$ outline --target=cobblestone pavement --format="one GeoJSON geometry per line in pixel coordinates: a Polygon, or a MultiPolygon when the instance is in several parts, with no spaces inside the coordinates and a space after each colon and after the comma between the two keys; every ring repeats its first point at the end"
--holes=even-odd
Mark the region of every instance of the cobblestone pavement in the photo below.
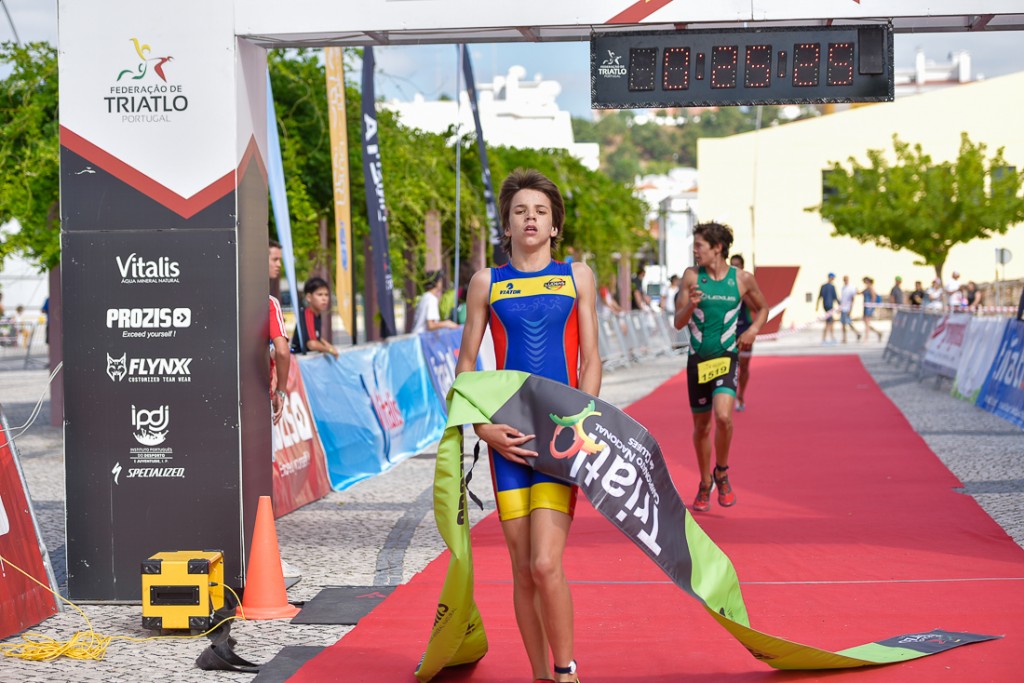
{"type": "MultiPolygon", "coordinates": [[[[302,572],[302,580],[287,592],[290,602],[310,600],[326,585],[386,585],[407,582],[444,548],[430,513],[434,453],[424,453],[345,491],[335,492],[276,521],[281,555],[302,572]]],[[[818,332],[812,330],[757,344],[757,355],[779,355],[856,353],[879,385],[941,460],[960,478],[965,494],[972,495],[1018,544],[1024,545],[1024,433],[1003,420],[950,397],[948,383],[937,387],[932,380],[923,381],[882,359],[882,343],[820,346],[818,332]]],[[[66,587],[62,446],[60,429],[50,427],[46,371],[0,365],[0,400],[13,428],[26,421],[39,397],[45,398],[38,420],[17,442],[25,475],[43,536],[62,590],[66,587]]],[[[243,680],[241,673],[200,671],[193,664],[209,640],[173,638],[141,642],[113,641],[103,661],[78,661],[65,658],[50,662],[32,662],[15,659],[0,660],[0,682],[38,683],[73,682],[136,683],[140,681],[210,682],[243,680]]],[[[344,635],[352,627],[293,625],[286,621],[240,621],[232,625],[239,655],[253,662],[268,662],[284,645],[328,646],[344,635]]],[[[684,367],[685,359],[674,355],[606,373],[601,397],[621,407],[643,396],[684,367]]],[[[97,635],[144,638],[153,634],[141,628],[139,605],[81,605],[97,635]]],[[[61,641],[90,628],[78,611],[68,608],[32,630],[61,641]]],[[[484,501],[486,512],[494,509],[487,466],[477,466],[474,490],[484,501]]],[[[474,510],[474,522],[484,516],[474,510]]]]}

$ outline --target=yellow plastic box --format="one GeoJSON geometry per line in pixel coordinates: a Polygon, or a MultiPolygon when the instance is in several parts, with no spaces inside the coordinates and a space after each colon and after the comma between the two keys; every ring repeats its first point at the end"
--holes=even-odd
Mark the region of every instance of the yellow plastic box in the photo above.
{"type": "Polygon", "coordinates": [[[213,624],[212,619],[214,611],[224,606],[224,567],[222,551],[178,551],[157,553],[141,563],[142,587],[142,627],[149,629],[187,629],[200,632],[208,630],[213,624]]]}

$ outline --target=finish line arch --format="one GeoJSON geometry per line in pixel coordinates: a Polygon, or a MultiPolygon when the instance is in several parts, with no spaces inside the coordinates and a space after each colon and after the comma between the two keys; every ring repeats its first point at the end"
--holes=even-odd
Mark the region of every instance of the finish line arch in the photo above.
{"type": "Polygon", "coordinates": [[[259,496],[271,494],[271,433],[265,382],[267,301],[266,48],[484,42],[588,40],[592,33],[630,28],[681,30],[700,28],[891,23],[896,31],[1020,30],[1024,17],[1013,0],[935,0],[922,10],[914,0],[892,0],[881,18],[855,0],[824,0],[814,4],[815,16],[798,0],[730,0],[697,4],[682,0],[594,0],[583,4],[534,0],[490,6],[468,0],[363,0],[356,11],[329,0],[203,2],[188,0],[159,5],[118,0],[60,0],[59,18],[62,292],[64,305],[65,461],[69,596],[74,600],[139,601],[139,563],[159,551],[216,548],[224,551],[226,581],[241,586],[259,496]],[[167,368],[166,374],[146,374],[145,367],[167,368]]]}

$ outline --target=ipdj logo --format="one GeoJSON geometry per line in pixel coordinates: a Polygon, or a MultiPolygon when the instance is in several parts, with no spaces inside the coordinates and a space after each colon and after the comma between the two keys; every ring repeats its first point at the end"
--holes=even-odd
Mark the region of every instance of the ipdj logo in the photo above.
{"type": "Polygon", "coordinates": [[[592,399],[582,412],[566,417],[561,417],[552,413],[548,416],[556,425],[549,449],[552,456],[559,459],[571,458],[581,451],[589,455],[600,452],[603,446],[595,441],[586,433],[584,425],[585,419],[591,416],[599,416],[603,414],[595,410],[595,403],[592,399]],[[571,430],[573,439],[567,448],[560,449],[557,444],[561,432],[566,429],[571,430]]]}
{"type": "Polygon", "coordinates": [[[126,353],[119,357],[114,357],[107,353],[107,373],[112,381],[119,382],[128,377],[130,382],[150,382],[171,381],[187,382],[191,381],[190,365],[192,361],[191,357],[173,358],[128,358],[126,353]]]}
{"type": "Polygon", "coordinates": [[[137,409],[133,404],[131,415],[133,428],[135,429],[134,436],[139,443],[145,446],[155,446],[164,442],[167,436],[169,425],[169,406],[164,405],[152,410],[137,409]]]}
{"type": "Polygon", "coordinates": [[[621,64],[621,55],[617,55],[611,50],[607,50],[608,57],[598,66],[598,74],[603,77],[612,78],[619,78],[627,75],[627,70],[625,66],[621,64]]]}
{"type": "Polygon", "coordinates": [[[129,76],[133,80],[139,80],[144,79],[149,70],[150,62],[156,62],[153,66],[153,71],[162,81],[166,82],[167,80],[164,70],[164,65],[168,62],[172,61],[173,57],[169,55],[165,56],[150,56],[152,49],[150,45],[145,43],[140,43],[139,39],[132,37],[131,41],[134,46],[137,55],[140,61],[134,68],[129,68],[121,70],[116,80],[121,81],[124,77],[129,76]]]}

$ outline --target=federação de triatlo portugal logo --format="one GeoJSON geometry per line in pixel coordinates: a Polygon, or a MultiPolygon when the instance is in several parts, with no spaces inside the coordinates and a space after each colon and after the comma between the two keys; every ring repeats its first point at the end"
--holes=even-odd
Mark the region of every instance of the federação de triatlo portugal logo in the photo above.
{"type": "Polygon", "coordinates": [[[595,410],[595,403],[592,399],[585,409],[579,413],[566,417],[560,417],[552,413],[548,416],[556,425],[549,449],[552,456],[558,459],[564,459],[572,457],[581,451],[587,454],[595,454],[601,451],[603,447],[588,436],[585,430],[584,421],[591,416],[602,416],[601,412],[595,410]],[[566,429],[571,430],[573,439],[567,448],[561,449],[557,446],[560,441],[564,444],[565,438],[559,439],[561,433],[566,429]]]}
{"type": "Polygon", "coordinates": [[[163,52],[153,55],[153,47],[133,36],[130,40],[138,62],[133,66],[126,65],[119,69],[115,83],[109,85],[103,99],[107,114],[120,116],[121,123],[136,124],[171,123],[173,114],[185,112],[189,106],[189,99],[184,93],[184,87],[178,78],[169,81],[167,70],[174,57],[163,52]]]}

